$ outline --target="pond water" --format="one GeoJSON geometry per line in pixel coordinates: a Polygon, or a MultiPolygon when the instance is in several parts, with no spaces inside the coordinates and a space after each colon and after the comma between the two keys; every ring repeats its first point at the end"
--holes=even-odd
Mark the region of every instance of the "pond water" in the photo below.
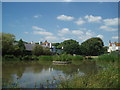
{"type": "Polygon", "coordinates": [[[46,61],[42,61],[22,62],[18,62],[12,61],[14,62],[6,61],[8,62],[3,62],[2,67],[2,87],[5,88],[13,87],[26,88],[39,88],[46,87],[53,88],[57,87],[57,86],[60,82],[62,80],[70,79],[76,74],[80,75],[81,77],[85,75],[94,74],[96,74],[97,73],[99,68],[98,67],[95,62],[86,62],[78,61],[76,62],[77,64],[74,63],[69,65],[53,65],[52,62],[46,61]]]}

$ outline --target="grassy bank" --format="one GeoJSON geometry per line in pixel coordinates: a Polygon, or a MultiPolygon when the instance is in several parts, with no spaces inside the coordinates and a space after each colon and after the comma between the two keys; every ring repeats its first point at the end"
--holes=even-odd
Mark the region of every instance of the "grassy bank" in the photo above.
{"type": "Polygon", "coordinates": [[[120,87],[119,84],[120,86],[120,82],[118,85],[118,67],[117,62],[113,63],[109,63],[108,67],[103,69],[104,70],[99,71],[98,73],[94,75],[92,74],[93,75],[81,76],[75,75],[73,79],[71,80],[69,80],[61,81],[60,85],[57,87],[62,88],[116,88],[120,87]]]}
{"type": "Polygon", "coordinates": [[[65,61],[78,60],[83,60],[84,57],[79,55],[74,56],[67,54],[64,54],[60,55],[55,55],[51,56],[53,55],[49,56],[44,56],[46,55],[40,56],[29,55],[21,56],[17,56],[17,57],[13,55],[6,55],[1,59],[4,61],[34,61],[35,60],[40,61],[38,60],[42,61],[40,60],[51,61],[65,61]]]}

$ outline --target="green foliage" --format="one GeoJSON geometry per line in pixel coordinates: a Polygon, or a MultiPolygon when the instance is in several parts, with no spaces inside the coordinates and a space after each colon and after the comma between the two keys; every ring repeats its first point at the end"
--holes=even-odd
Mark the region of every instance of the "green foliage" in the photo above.
{"type": "Polygon", "coordinates": [[[119,52],[113,52],[111,53],[105,54],[98,56],[98,60],[109,61],[114,61],[112,62],[117,61],[119,60],[119,52]]]}
{"type": "Polygon", "coordinates": [[[11,34],[7,33],[4,33],[0,34],[1,36],[2,34],[2,53],[3,55],[8,54],[12,54],[13,52],[14,47],[13,46],[15,40],[15,36],[11,34]]]}
{"type": "Polygon", "coordinates": [[[43,47],[39,45],[36,45],[33,50],[33,55],[39,56],[43,54],[43,47]]]}
{"type": "Polygon", "coordinates": [[[47,48],[43,48],[43,55],[51,55],[52,54],[49,48],[45,47],[47,48]]]}
{"type": "Polygon", "coordinates": [[[39,58],[38,56],[39,60],[41,60],[52,61],[53,60],[53,56],[39,56],[39,58]]]}
{"type": "Polygon", "coordinates": [[[24,56],[20,59],[24,60],[28,60],[26,61],[33,60],[38,60],[38,57],[36,56],[31,56],[27,55],[25,56],[24,56]]]}
{"type": "Polygon", "coordinates": [[[22,54],[25,50],[25,46],[24,43],[22,39],[21,38],[18,42],[18,46],[22,54]]]}
{"type": "Polygon", "coordinates": [[[60,43],[52,43],[52,46],[55,46],[55,48],[61,48],[60,45],[60,43]]]}
{"type": "Polygon", "coordinates": [[[99,38],[91,38],[87,40],[81,44],[80,49],[82,53],[82,55],[89,55],[87,56],[91,55],[95,56],[93,55],[99,55],[103,53],[104,53],[103,45],[104,47],[103,41],[99,38]]]}
{"type": "Polygon", "coordinates": [[[71,61],[72,60],[71,55],[65,53],[60,55],[56,55],[52,58],[55,58],[52,60],[57,61],[71,61]]]}
{"type": "Polygon", "coordinates": [[[83,60],[85,58],[83,56],[77,55],[76,56],[72,56],[72,60],[83,60]]]}
{"type": "Polygon", "coordinates": [[[80,53],[79,44],[77,41],[70,39],[72,40],[66,40],[60,44],[63,46],[63,50],[68,54],[79,54],[80,53]]]}
{"type": "Polygon", "coordinates": [[[65,54],[57,55],[53,56],[53,60],[56,61],[65,61],[78,60],[83,60],[83,56],[78,55],[74,56],[73,56],[69,54],[63,53],[65,54]]]}
{"type": "Polygon", "coordinates": [[[96,74],[88,75],[83,76],[75,75],[74,76],[72,79],[64,80],[64,81],[62,80],[60,84],[59,86],[58,84],[58,88],[119,88],[120,83],[118,81],[119,76],[118,71],[118,66],[116,62],[114,63],[109,63],[108,67],[107,67],[104,69],[100,71],[96,74]]]}

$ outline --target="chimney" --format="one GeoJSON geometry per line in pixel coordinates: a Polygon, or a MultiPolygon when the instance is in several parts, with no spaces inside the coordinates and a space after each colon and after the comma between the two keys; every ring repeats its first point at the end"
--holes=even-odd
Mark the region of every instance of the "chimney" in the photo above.
{"type": "Polygon", "coordinates": [[[30,43],[33,44],[33,41],[30,43]]]}
{"type": "Polygon", "coordinates": [[[39,40],[39,45],[41,45],[41,42],[39,40]]]}
{"type": "Polygon", "coordinates": [[[50,48],[52,48],[52,44],[50,42],[50,48]]]}

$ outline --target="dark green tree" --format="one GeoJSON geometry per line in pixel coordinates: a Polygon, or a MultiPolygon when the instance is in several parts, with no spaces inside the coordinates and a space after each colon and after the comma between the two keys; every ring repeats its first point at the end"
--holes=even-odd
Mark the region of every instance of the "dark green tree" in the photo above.
{"type": "Polygon", "coordinates": [[[25,47],[24,43],[22,39],[21,38],[18,42],[17,46],[20,48],[15,47],[17,48],[14,48],[18,50],[18,53],[20,50],[20,55],[24,55],[25,51],[25,47]]]}
{"type": "Polygon", "coordinates": [[[78,42],[74,40],[70,39],[71,40],[66,40],[60,44],[62,45],[60,46],[63,46],[64,53],[65,52],[68,54],[80,54],[80,48],[79,50],[80,45],[79,47],[79,42],[78,42]]]}
{"type": "Polygon", "coordinates": [[[13,54],[14,50],[13,52],[14,49],[14,46],[15,36],[11,34],[7,33],[1,33],[0,36],[1,34],[0,38],[2,35],[1,41],[2,39],[2,55],[9,54],[13,54]]]}
{"type": "Polygon", "coordinates": [[[43,54],[46,55],[51,55],[52,54],[49,48],[45,47],[47,48],[43,48],[43,54]]]}
{"type": "Polygon", "coordinates": [[[104,51],[103,47],[104,45],[102,39],[101,39],[97,37],[93,38],[91,38],[82,43],[80,47],[82,54],[83,55],[89,55],[87,56],[92,55],[99,55],[103,53],[104,52],[103,49],[104,51]]]}
{"type": "Polygon", "coordinates": [[[36,45],[33,50],[32,52],[34,56],[35,55],[38,56],[43,55],[43,47],[40,45],[36,45]]]}

